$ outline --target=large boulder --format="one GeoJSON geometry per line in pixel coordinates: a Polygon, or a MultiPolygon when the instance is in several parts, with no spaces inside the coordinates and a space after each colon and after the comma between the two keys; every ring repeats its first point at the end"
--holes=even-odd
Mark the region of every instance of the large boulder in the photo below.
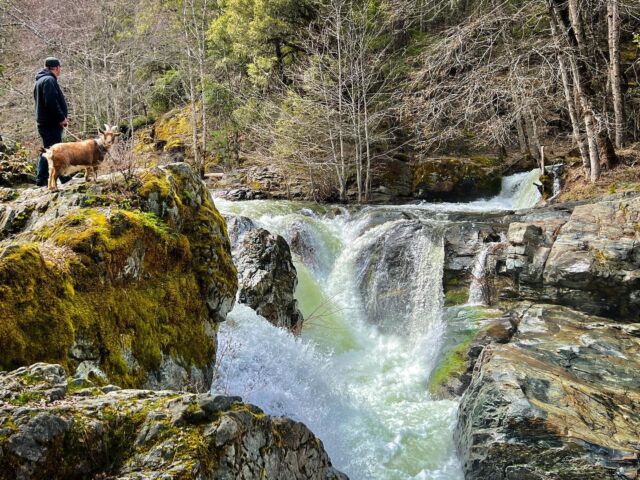
{"type": "Polygon", "coordinates": [[[0,368],[13,368],[39,361],[59,362],[71,372],[92,377],[97,382],[109,381],[123,386],[201,390],[209,388],[215,359],[217,326],[232,307],[237,287],[237,280],[224,221],[216,209],[205,186],[188,165],[179,163],[140,172],[127,184],[112,177],[91,185],[75,179],[56,193],[34,188],[20,191],[18,197],[0,205],[0,237],[7,237],[0,246],[0,368]]]}
{"type": "Polygon", "coordinates": [[[501,189],[502,167],[498,159],[487,157],[455,158],[430,158],[418,160],[414,163],[413,168],[412,197],[428,200],[467,201],[479,198],[485,198],[497,195],[501,189]]]}
{"type": "Polygon", "coordinates": [[[492,343],[484,349],[474,369],[472,381],[461,402],[455,436],[466,479],[518,480],[525,479],[546,480],[573,479],[577,480],[636,479],[640,468],[638,436],[640,429],[640,385],[638,373],[640,366],[640,324],[616,324],[602,318],[589,316],[560,306],[536,304],[522,304],[518,309],[520,318],[516,335],[506,344],[492,343]]]}
{"type": "Polygon", "coordinates": [[[244,217],[238,217],[229,221],[231,226],[234,258],[237,268],[239,285],[238,302],[248,305],[274,325],[285,328],[296,333],[302,328],[303,318],[294,296],[297,284],[297,273],[292,258],[289,246],[283,236],[271,234],[268,230],[260,228],[244,217]]]}
{"type": "Polygon", "coordinates": [[[249,480],[257,479],[346,480],[345,476],[333,468],[320,440],[301,423],[283,418],[270,417],[253,405],[242,403],[240,398],[209,394],[179,394],[167,391],[123,390],[111,385],[100,388],[87,388],[71,385],[62,366],[42,363],[0,374],[0,480],[95,478],[117,478],[123,480],[166,479],[171,478],[249,480]]]}

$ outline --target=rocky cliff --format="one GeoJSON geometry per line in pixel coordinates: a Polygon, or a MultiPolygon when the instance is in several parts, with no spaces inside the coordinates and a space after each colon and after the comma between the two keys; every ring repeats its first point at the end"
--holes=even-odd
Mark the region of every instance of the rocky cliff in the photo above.
{"type": "MultiPolygon", "coordinates": [[[[500,191],[501,180],[506,166],[496,157],[469,157],[461,158],[451,157],[429,158],[411,160],[379,156],[376,161],[376,168],[373,173],[370,199],[370,203],[386,203],[405,202],[418,199],[427,200],[466,201],[494,196],[500,191]]],[[[290,172],[282,172],[273,167],[249,166],[227,174],[215,181],[214,187],[219,195],[231,200],[276,199],[309,200],[330,202],[338,200],[336,192],[329,188],[322,188],[305,178],[293,178],[290,172]]],[[[354,188],[350,188],[347,193],[348,200],[355,202],[358,194],[354,188]]],[[[353,183],[353,178],[348,183],[353,183]]]]}
{"type": "Polygon", "coordinates": [[[71,372],[99,383],[109,382],[128,387],[207,389],[210,384],[216,346],[215,332],[234,303],[237,281],[224,221],[217,211],[204,185],[186,164],[174,164],[141,172],[126,182],[121,179],[103,179],[95,185],[76,179],[58,193],[51,193],[42,188],[12,190],[0,207],[0,267],[0,368],[8,369],[41,361],[60,363],[71,372]]]}
{"type": "Polygon", "coordinates": [[[522,479],[636,479],[640,474],[640,374],[640,329],[639,316],[640,280],[640,196],[613,198],[592,204],[569,205],[481,219],[470,232],[448,233],[447,269],[458,266],[461,273],[471,273],[464,259],[475,256],[483,246],[490,245],[484,277],[493,304],[504,318],[491,321],[471,339],[452,350],[444,363],[455,366],[439,378],[435,391],[462,395],[456,440],[467,479],[517,480],[522,479]],[[474,237],[475,249],[455,238],[474,237]],[[481,232],[506,233],[504,240],[481,232]]]}
{"type": "MultiPolygon", "coordinates": [[[[234,303],[238,281],[225,224],[202,181],[186,164],[177,163],[136,173],[133,177],[103,177],[94,185],[76,179],[56,193],[37,188],[1,189],[0,223],[0,369],[18,369],[0,373],[0,479],[181,479],[347,479],[333,468],[321,442],[303,424],[283,418],[273,418],[237,397],[196,393],[210,390],[216,354],[216,332],[234,303]],[[120,387],[146,388],[129,390],[120,387]]],[[[251,270],[253,299],[272,312],[294,314],[285,310],[294,305],[295,273],[286,241],[254,228],[255,240],[248,246],[241,272],[251,270]],[[292,302],[288,303],[263,285],[275,285],[282,275],[292,302]]]]}

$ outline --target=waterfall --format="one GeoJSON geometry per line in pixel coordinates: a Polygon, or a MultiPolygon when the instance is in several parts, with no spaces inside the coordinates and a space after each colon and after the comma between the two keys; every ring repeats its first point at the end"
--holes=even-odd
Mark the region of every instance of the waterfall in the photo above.
{"type": "MultiPolygon", "coordinates": [[[[447,212],[501,210],[530,207],[537,202],[536,171],[504,178],[502,193],[493,199],[463,204],[426,204],[398,206],[374,206],[346,209],[283,201],[228,202],[216,198],[215,203],[222,212],[247,216],[266,229],[284,236],[292,246],[299,280],[296,296],[307,321],[299,338],[273,326],[245,305],[237,305],[219,329],[219,346],[213,390],[237,395],[275,415],[284,415],[303,422],[321,439],[335,466],[354,480],[385,479],[463,480],[462,472],[453,440],[458,401],[430,399],[425,387],[438,359],[447,333],[443,303],[444,234],[447,212]]],[[[474,277],[481,279],[489,250],[493,244],[484,245],[474,263],[474,277]]],[[[469,303],[483,300],[472,291],[480,287],[471,287],[469,303]]]]}
{"type": "Polygon", "coordinates": [[[486,303],[485,286],[485,272],[486,260],[492,244],[488,243],[483,243],[475,258],[472,270],[472,277],[469,289],[468,304],[473,305],[482,305],[486,303]]]}
{"type": "Polygon", "coordinates": [[[442,333],[440,323],[442,318],[443,298],[442,280],[444,264],[444,237],[442,231],[431,231],[431,235],[421,235],[412,244],[412,250],[415,263],[413,270],[415,277],[411,279],[410,288],[412,292],[410,329],[409,333],[414,335],[427,334],[430,338],[439,339],[442,333]]]}

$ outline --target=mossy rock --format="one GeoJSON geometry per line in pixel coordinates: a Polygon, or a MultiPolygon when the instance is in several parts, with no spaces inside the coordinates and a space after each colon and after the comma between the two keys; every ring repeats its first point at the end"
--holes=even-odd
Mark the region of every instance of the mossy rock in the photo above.
{"type": "MultiPolygon", "coordinates": [[[[186,164],[175,164],[142,172],[134,190],[120,197],[108,196],[113,204],[92,208],[71,208],[66,214],[43,227],[21,234],[27,241],[9,243],[0,256],[0,309],[4,312],[0,324],[0,370],[40,361],[57,362],[72,372],[83,359],[69,354],[76,341],[91,345],[98,358],[91,358],[107,375],[111,382],[127,387],[140,387],[148,381],[149,375],[158,373],[167,359],[189,372],[194,369],[208,372],[215,358],[217,324],[225,318],[233,303],[237,287],[236,271],[231,259],[230,246],[224,221],[215,208],[206,188],[186,164]]],[[[65,203],[64,191],[59,201],[65,203]]]]}
{"type": "Polygon", "coordinates": [[[11,159],[0,160],[0,187],[13,187],[23,184],[34,183],[35,179],[35,169],[33,165],[27,161],[11,159]]]}
{"type": "Polygon", "coordinates": [[[456,288],[451,288],[445,292],[445,307],[465,304],[468,300],[469,294],[468,288],[462,287],[458,287],[456,288]]]}
{"type": "Polygon", "coordinates": [[[480,198],[486,198],[499,194],[502,178],[500,160],[490,157],[471,157],[469,158],[439,158],[423,159],[416,162],[413,167],[413,174],[412,191],[414,197],[427,200],[468,201],[480,198]]]}
{"type": "Polygon", "coordinates": [[[281,417],[271,417],[254,405],[241,403],[241,398],[218,395],[120,389],[113,386],[75,390],[65,387],[70,381],[61,365],[40,363],[12,372],[0,372],[0,401],[4,402],[0,414],[0,479],[44,479],[53,480],[109,478],[134,479],[256,478],[275,479],[283,478],[345,480],[345,476],[333,468],[320,440],[301,423],[281,417]]]}
{"type": "Polygon", "coordinates": [[[181,110],[174,110],[164,115],[156,121],[153,127],[153,138],[157,149],[167,152],[186,152],[187,146],[191,140],[192,130],[190,120],[190,111],[186,108],[181,110]]]}

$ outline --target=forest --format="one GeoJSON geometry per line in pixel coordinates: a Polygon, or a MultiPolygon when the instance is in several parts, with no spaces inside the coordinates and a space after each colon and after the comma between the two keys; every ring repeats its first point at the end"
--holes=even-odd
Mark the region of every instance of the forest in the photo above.
{"type": "Polygon", "coordinates": [[[491,156],[503,161],[521,156],[536,164],[559,152],[580,159],[585,178],[595,181],[602,170],[616,165],[616,152],[640,139],[640,2],[629,0],[155,0],[67,1],[1,0],[0,5],[0,133],[5,141],[18,141],[32,157],[37,146],[32,94],[33,78],[47,55],[57,55],[64,66],[60,82],[70,106],[70,132],[82,137],[94,135],[99,125],[117,123],[128,139],[123,145],[132,152],[142,152],[151,135],[169,127],[180,136],[178,149],[201,173],[233,170],[243,165],[265,165],[312,184],[321,197],[345,201],[349,190],[358,202],[368,201],[375,172],[390,162],[444,156],[491,156]]]}

